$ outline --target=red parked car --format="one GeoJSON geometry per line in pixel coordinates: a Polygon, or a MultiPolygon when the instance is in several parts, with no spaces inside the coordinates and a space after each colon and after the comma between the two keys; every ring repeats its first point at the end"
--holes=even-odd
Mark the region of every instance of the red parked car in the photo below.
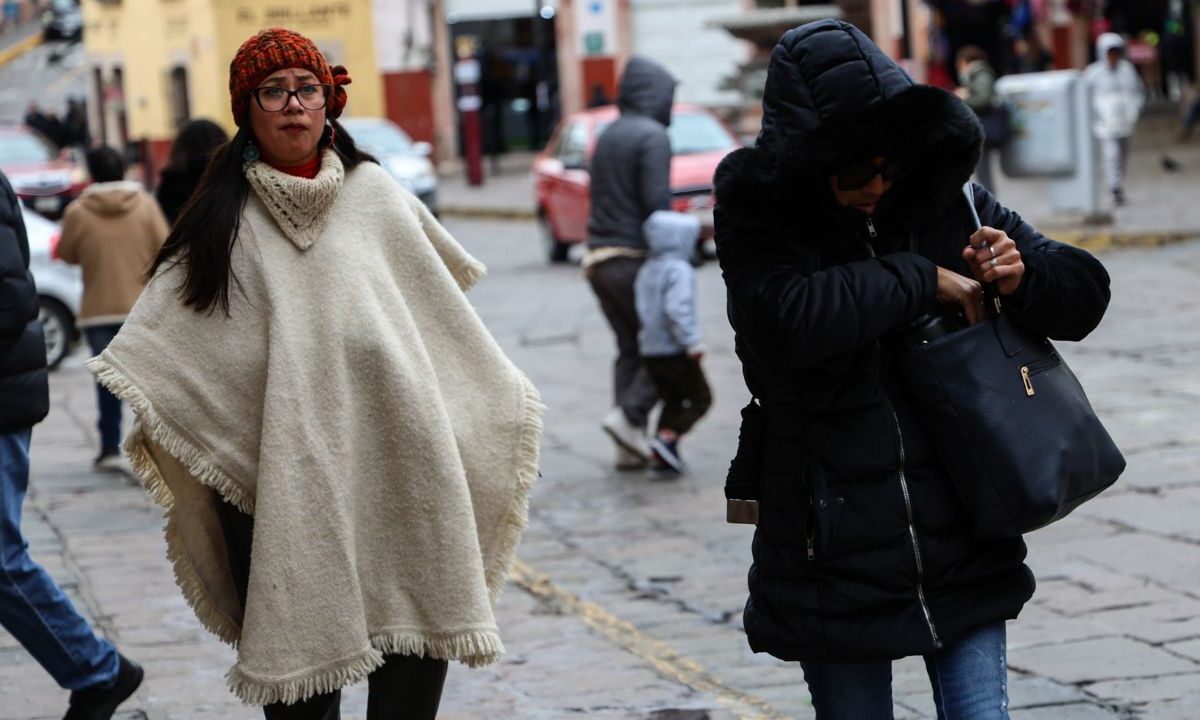
{"type": "Polygon", "coordinates": [[[89,183],[87,172],[66,153],[60,154],[37,134],[23,127],[13,126],[0,126],[0,168],[9,179],[16,193],[26,207],[50,219],[59,219],[68,203],[78,197],[89,183]]]}
{"type": "MultiPolygon", "coordinates": [[[[590,203],[590,178],[587,168],[598,137],[620,115],[617,106],[606,106],[577,113],[562,121],[533,165],[537,211],[547,255],[551,262],[565,262],[571,245],[586,242],[590,203]]],[[[675,103],[672,112],[672,122],[668,129],[673,151],[671,174],[672,209],[683,212],[696,212],[702,216],[701,240],[710,239],[713,233],[712,209],[713,205],[712,177],[719,162],[738,145],[733,136],[713,114],[698,106],[675,103]]]]}

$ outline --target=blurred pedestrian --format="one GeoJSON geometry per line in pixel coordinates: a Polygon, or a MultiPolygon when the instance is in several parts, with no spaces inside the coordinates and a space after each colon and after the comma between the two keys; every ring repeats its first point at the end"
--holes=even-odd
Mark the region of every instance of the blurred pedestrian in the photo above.
{"type": "Polygon", "coordinates": [[[75,147],[86,148],[90,147],[90,135],[88,127],[86,103],[83,99],[71,98],[67,104],[67,111],[64,122],[64,136],[67,140],[69,145],[75,147]]]}
{"type": "Polygon", "coordinates": [[[1195,128],[1200,122],[1200,96],[1197,96],[1192,102],[1186,113],[1180,133],[1179,138],[1180,142],[1187,141],[1191,136],[1195,128]]]}
{"type": "Polygon", "coordinates": [[[992,172],[992,151],[1000,148],[1008,139],[1008,114],[999,104],[995,91],[996,74],[988,62],[986,53],[978,46],[966,46],[959,51],[956,58],[956,65],[960,86],[955,92],[979,118],[984,130],[984,144],[975,172],[976,181],[990,192],[996,192],[992,172]]]}
{"type": "Polygon", "coordinates": [[[602,426],[616,444],[616,468],[626,470],[645,467],[650,457],[645,433],[649,413],[658,400],[657,390],[641,359],[638,348],[639,323],[634,292],[635,280],[648,252],[642,225],[654,211],[669,209],[671,149],[668,133],[676,81],[661,65],[637,55],[629,60],[621,79],[618,94],[619,117],[598,137],[590,166],[590,214],[588,224],[588,250],[582,262],[584,273],[615,336],[618,354],[614,364],[614,407],[603,417],[602,426]]]}
{"type": "Polygon", "coordinates": [[[612,104],[612,100],[608,95],[602,83],[594,83],[591,88],[591,94],[588,103],[588,108],[597,108],[606,106],[612,104]]]}
{"type": "Polygon", "coordinates": [[[1014,52],[1013,71],[1018,74],[1044,72],[1053,69],[1054,63],[1053,54],[1045,48],[1038,33],[1032,30],[1025,35],[1018,37],[1014,45],[1014,52]]]}
{"type": "Polygon", "coordinates": [[[652,468],[659,472],[685,473],[687,468],[679,449],[679,442],[707,412],[712,404],[711,391],[701,364],[704,351],[696,307],[698,291],[695,271],[691,263],[701,229],[699,219],[693,215],[657,210],[645,223],[644,232],[649,248],[649,257],[639,271],[635,284],[638,316],[640,321],[639,346],[643,361],[664,403],[655,435],[649,440],[652,468]]]}
{"type": "Polygon", "coordinates": [[[1102,152],[1105,178],[1115,205],[1120,206],[1126,202],[1125,175],[1131,139],[1144,104],[1144,87],[1133,64],[1124,58],[1125,41],[1117,33],[1103,33],[1097,40],[1097,61],[1088,66],[1083,75],[1091,90],[1093,113],[1093,132],[1100,142],[1102,152]]]}
{"type": "Polygon", "coordinates": [[[20,25],[21,15],[21,6],[19,0],[4,0],[3,5],[3,21],[0,25],[0,32],[7,32],[14,29],[20,25]]]}
{"type": "Polygon", "coordinates": [[[54,112],[44,112],[35,104],[31,104],[27,110],[24,120],[25,125],[38,133],[58,151],[70,145],[67,129],[54,112]]]}
{"type": "MultiPolygon", "coordinates": [[[[67,207],[63,217],[61,239],[57,247],[57,256],[63,261],[81,266],[84,288],[78,324],[83,331],[93,355],[99,354],[115,337],[145,286],[145,275],[167,236],[167,225],[157,204],[139,183],[124,180],[126,169],[120,154],[111,147],[103,146],[87,152],[86,161],[93,183],[67,207]]],[[[122,411],[121,401],[101,384],[96,383],[101,447],[93,468],[101,471],[120,472],[126,469],[120,450],[122,411]]]]}
{"type": "Polygon", "coordinates": [[[200,119],[189,122],[177,135],[171,147],[168,163],[162,171],[156,193],[156,197],[168,222],[173,225],[181,210],[195,191],[215,149],[228,141],[228,136],[220,126],[210,120],[200,119]]]}
{"type": "Polygon", "coordinates": [[[493,340],[464,294],[485,272],[419,201],[358,147],[337,119],[346,106],[347,68],[330,65],[312,40],[278,27],[246,40],[230,63],[230,103],[238,130],[230,142],[218,148],[191,202],[185,205],[151,271],[151,282],[114,342],[88,366],[104,384],[132,405],[139,419],[125,446],[149,494],[167,508],[167,548],[181,589],[204,626],[237,649],[237,662],[227,674],[230,689],[246,703],[263,706],[267,719],[337,718],[341,687],[368,680],[367,719],[436,717],[449,659],[476,666],[498,661],[503,651],[492,604],[507,577],[537,471],[541,405],[536,391],[493,340]]]}
{"type": "Polygon", "coordinates": [[[1097,326],[1109,301],[1109,279],[1102,265],[1085,251],[1049,240],[975,184],[970,207],[962,190],[976,162],[982,137],[970,109],[951,93],[915,82],[854,26],[829,19],[787,32],[771,54],[763,100],[764,123],[754,148],[739,149],[724,159],[715,174],[717,246],[742,373],[766,425],[745,424],[734,469],[756,468],[758,513],[744,622],[751,649],[801,664],[818,720],[892,718],[892,660],[921,655],[927,669],[939,718],[1007,720],[1006,621],[1016,618],[1035,588],[1021,537],[985,541],[977,536],[946,466],[918,415],[897,366],[900,332],[923,315],[943,312],[977,322],[984,316],[981,282],[994,283],[1013,322],[1056,339],[1080,339],[1097,326]]]}
{"type": "Polygon", "coordinates": [[[65,720],[107,720],[140,685],[144,673],[138,665],[121,655],[109,641],[98,637],[56,583],[28,554],[28,545],[21,531],[22,507],[28,486],[30,465],[29,453],[32,428],[48,415],[49,399],[45,343],[38,315],[38,295],[28,268],[30,253],[19,202],[7,178],[0,173],[0,623],[62,688],[72,691],[65,720]]]}

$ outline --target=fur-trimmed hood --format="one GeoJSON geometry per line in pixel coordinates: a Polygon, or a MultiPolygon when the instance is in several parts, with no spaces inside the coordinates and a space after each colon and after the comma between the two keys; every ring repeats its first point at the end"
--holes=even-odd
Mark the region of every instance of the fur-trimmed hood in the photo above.
{"type": "Polygon", "coordinates": [[[973,111],[954,95],[935,87],[919,85],[854,26],[841,21],[824,20],[793,29],[784,35],[772,53],[763,100],[763,125],[754,147],[733,152],[719,165],[714,178],[717,201],[724,213],[763,218],[785,214],[794,218],[799,211],[824,215],[836,210],[826,180],[840,166],[879,155],[906,159],[913,167],[886,196],[880,212],[910,215],[918,208],[936,206],[957,198],[977,163],[982,145],[982,129],[973,111]]]}

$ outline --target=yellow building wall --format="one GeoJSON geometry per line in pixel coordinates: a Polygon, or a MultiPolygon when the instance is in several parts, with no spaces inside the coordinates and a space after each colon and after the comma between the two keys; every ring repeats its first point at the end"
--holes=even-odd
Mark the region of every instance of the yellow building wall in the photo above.
{"type": "Polygon", "coordinates": [[[348,87],[349,101],[345,115],[380,117],[384,115],[383,89],[375,53],[371,21],[371,0],[120,0],[116,1],[83,0],[85,46],[91,67],[101,67],[108,80],[114,67],[122,68],[128,130],[130,139],[168,140],[175,134],[171,109],[171,70],[183,66],[188,76],[190,117],[214,119],[232,133],[235,129],[229,104],[228,65],[242,42],[263,28],[284,26],[312,38],[333,63],[346,65],[355,83],[348,87]]]}

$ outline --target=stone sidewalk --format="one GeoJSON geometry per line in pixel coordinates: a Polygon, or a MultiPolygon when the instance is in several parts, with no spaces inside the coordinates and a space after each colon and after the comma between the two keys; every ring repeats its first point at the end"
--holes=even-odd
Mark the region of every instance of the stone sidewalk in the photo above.
{"type": "MultiPolygon", "coordinates": [[[[535,490],[521,560],[497,612],[510,654],[502,663],[475,672],[452,666],[443,705],[443,718],[727,720],[731,718],[812,718],[798,666],[749,653],[741,626],[751,530],[723,523],[722,480],[736,440],[737,412],[746,399],[724,315],[723,288],[715,266],[700,269],[701,313],[710,353],[705,362],[716,397],[715,409],[683,447],[695,471],[674,483],[609,470],[611,448],[596,426],[607,404],[611,336],[576,268],[544,265],[532,223],[451,221],[448,228],[491,269],[471,298],[496,338],[539,387],[548,405],[542,479],[535,490]]],[[[1194,373],[1200,346],[1200,243],[1106,255],[1115,297],[1104,325],[1083,345],[1062,347],[1131,463],[1122,483],[1066,520],[1030,536],[1030,562],[1039,580],[1039,592],[1009,629],[1010,690],[1014,720],[1194,719],[1200,715],[1200,476],[1200,381],[1194,373]]],[[[147,666],[148,680],[121,718],[248,720],[262,715],[239,705],[223,686],[233,653],[201,629],[176,589],[164,553],[159,510],[127,480],[87,472],[94,443],[92,389],[78,353],[53,378],[53,413],[35,432],[33,490],[25,516],[33,550],[105,633],[147,666]]],[[[6,635],[0,635],[0,720],[59,718],[66,698],[6,635]]],[[[934,717],[927,679],[919,659],[895,663],[896,718],[903,720],[934,717]]],[[[363,718],[363,688],[345,693],[345,718],[363,718]]]]}

